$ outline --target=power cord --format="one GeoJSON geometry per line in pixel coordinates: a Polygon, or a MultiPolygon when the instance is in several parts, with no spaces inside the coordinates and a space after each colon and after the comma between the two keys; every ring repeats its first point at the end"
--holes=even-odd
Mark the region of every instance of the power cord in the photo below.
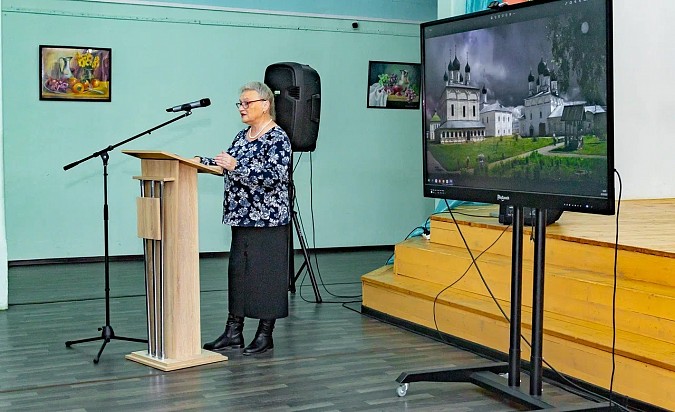
{"type": "MultiPolygon", "coordinates": [[[[430,231],[427,226],[430,220],[430,218],[428,218],[424,226],[418,226],[414,228],[407,234],[403,240],[404,241],[410,238],[416,231],[421,230],[425,238],[429,239],[430,233],[430,231]]],[[[395,252],[392,252],[392,253],[385,263],[386,264],[392,264],[390,263],[395,256],[395,252]]]]}
{"type": "Polygon", "coordinates": [[[498,219],[498,217],[489,215],[478,215],[461,212],[455,211],[454,213],[458,215],[460,215],[470,217],[483,218],[498,219]]]}
{"type": "Polygon", "coordinates": [[[615,360],[616,344],[616,303],[617,281],[618,243],[619,245],[619,222],[620,208],[622,196],[622,181],[618,170],[614,169],[614,172],[618,179],[619,189],[616,213],[615,241],[614,254],[613,281],[612,308],[612,350],[611,354],[612,362],[612,366],[609,390],[609,397],[610,407],[613,403],[613,388],[616,366],[615,360]]]}
{"type": "MultiPolygon", "coordinates": [[[[617,273],[618,237],[619,207],[617,207],[616,224],[615,258],[614,265],[614,294],[612,306],[613,314],[613,333],[612,356],[612,375],[610,385],[610,397],[606,398],[582,387],[572,381],[562,374],[548,362],[542,358],[543,363],[547,366],[558,376],[568,384],[585,394],[597,399],[608,401],[624,410],[630,412],[629,409],[621,405],[612,403],[612,394],[615,364],[615,345],[616,327],[615,323],[616,309],[616,303],[615,298],[617,273]]],[[[472,262],[464,273],[455,281],[440,292],[436,297],[433,304],[434,322],[438,333],[442,337],[441,333],[436,321],[436,303],[441,294],[453,286],[467,274],[471,266],[475,266],[480,278],[494,302],[505,319],[510,323],[510,319],[501,306],[494,295],[484,277],[478,265],[477,260],[481,255],[489,250],[507,230],[504,230],[493,243],[475,258],[451,209],[448,206],[448,210],[467,250],[472,260],[472,262]]],[[[621,194],[621,181],[619,175],[619,196],[618,203],[620,206],[621,194]]],[[[531,348],[530,342],[521,334],[521,339],[531,348]]],[[[618,171],[614,171],[618,176],[618,171]]]]}
{"type": "MultiPolygon", "coordinates": [[[[430,238],[430,225],[431,217],[440,214],[445,213],[453,207],[447,203],[447,199],[444,199],[447,209],[438,211],[431,214],[426,220],[424,225],[413,228],[403,240],[404,241],[408,239],[413,236],[416,231],[421,230],[422,232],[422,236],[429,240],[430,238]]],[[[454,212],[464,216],[482,218],[497,219],[499,218],[494,216],[488,215],[480,215],[472,214],[461,212],[454,212]]],[[[385,264],[392,264],[395,255],[393,252],[387,260],[385,264]]]]}
{"type": "MultiPolygon", "coordinates": [[[[352,303],[362,303],[362,295],[339,295],[334,293],[329,290],[324,281],[321,274],[318,258],[314,252],[314,263],[318,280],[324,290],[330,295],[339,299],[357,299],[355,300],[346,300],[332,301],[322,300],[321,303],[334,304],[340,304],[347,309],[354,310],[344,305],[352,303]]],[[[312,153],[309,151],[310,165],[310,208],[312,235],[312,239],[313,249],[316,250],[316,239],[315,220],[313,198],[313,164],[312,153]]],[[[298,293],[302,300],[308,303],[319,303],[315,300],[311,300],[304,297],[302,292],[309,268],[305,272],[298,287],[298,293]]],[[[303,220],[300,211],[299,205],[296,196],[295,203],[295,207],[300,225],[300,229],[305,239],[307,238],[303,220]]],[[[307,262],[308,266],[312,262],[307,262]]],[[[350,284],[358,282],[350,282],[350,284]]]]}
{"type": "Polygon", "coordinates": [[[433,311],[433,317],[435,328],[438,333],[440,338],[442,342],[449,343],[444,338],[437,323],[436,310],[438,300],[443,293],[455,285],[464,278],[474,264],[476,264],[476,268],[478,269],[476,262],[481,256],[492,248],[501,238],[508,230],[512,226],[508,224],[504,229],[494,241],[474,259],[472,256],[472,261],[463,273],[457,279],[447,286],[442,289],[434,298],[432,307],[433,311]]]}
{"type": "MultiPolygon", "coordinates": [[[[496,304],[503,316],[509,321],[508,317],[504,311],[499,304],[495,296],[491,290],[477,263],[476,259],[473,254],[467,242],[451,209],[448,209],[453,221],[464,244],[466,249],[470,256],[472,261],[471,265],[475,266],[481,280],[492,299],[496,304]]],[[[501,236],[506,231],[504,231],[499,235],[501,236]]],[[[447,199],[446,202],[447,205],[447,199]]]]}
{"type": "MultiPolygon", "coordinates": [[[[631,412],[628,408],[613,402],[613,387],[616,368],[616,308],[617,274],[620,206],[622,194],[622,183],[620,173],[616,169],[614,170],[619,182],[619,193],[616,214],[616,230],[614,250],[612,313],[612,348],[611,352],[612,366],[609,390],[609,397],[607,398],[581,387],[554,368],[549,362],[542,358],[543,363],[568,384],[585,394],[598,399],[609,401],[610,406],[615,405],[626,411],[631,412]]],[[[440,291],[435,297],[433,303],[433,318],[435,327],[441,340],[445,342],[437,322],[436,309],[438,300],[442,294],[462,280],[474,265],[483,284],[505,319],[510,323],[510,319],[501,306],[489,286],[478,265],[477,260],[498,242],[512,225],[508,225],[490,245],[478,255],[474,256],[464,236],[447,199],[443,199],[448,210],[472,261],[461,276],[440,291]]],[[[323,301],[323,303],[334,304],[340,304],[345,308],[360,314],[360,312],[346,305],[352,303],[362,303],[362,295],[337,295],[328,290],[321,275],[318,259],[314,253],[314,260],[320,282],[324,290],[332,296],[338,298],[355,298],[359,300],[347,301],[323,301]]],[[[314,250],[316,250],[316,241],[315,220],[313,202],[313,166],[312,155],[310,151],[310,211],[312,222],[312,239],[314,250]]],[[[430,216],[423,226],[419,226],[410,231],[404,240],[408,239],[416,230],[421,229],[424,235],[429,236],[430,232],[428,227],[430,216]]],[[[303,301],[310,303],[318,303],[307,299],[302,294],[302,290],[307,274],[306,272],[299,287],[299,294],[303,301]]],[[[299,209],[297,198],[295,202],[302,232],[305,234],[304,224],[299,209]]],[[[474,217],[491,217],[493,216],[476,215],[458,212],[456,214],[474,217]]],[[[521,334],[521,339],[531,348],[530,342],[521,334]]],[[[302,156],[302,152],[294,168],[294,172],[297,167],[302,156]]],[[[446,212],[442,211],[432,215],[446,212]]]]}

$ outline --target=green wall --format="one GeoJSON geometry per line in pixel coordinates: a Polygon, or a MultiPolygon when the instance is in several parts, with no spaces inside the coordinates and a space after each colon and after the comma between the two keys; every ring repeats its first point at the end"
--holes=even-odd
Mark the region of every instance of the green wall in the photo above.
{"type": "Polygon", "coordinates": [[[463,14],[465,13],[466,5],[466,0],[437,0],[437,18],[440,19],[451,17],[463,14]]]}
{"type": "MultiPolygon", "coordinates": [[[[366,109],[368,60],[419,62],[419,25],[362,20],[358,31],[351,28],[351,20],[126,4],[77,2],[61,0],[2,0],[2,32],[5,201],[8,261],[53,258],[96,256],[103,255],[103,183],[101,158],[95,158],[65,172],[63,166],[173,118],[164,108],[209,96],[212,106],[195,110],[191,116],[112,151],[108,168],[110,217],[110,255],[142,254],[140,240],[136,238],[135,198],[140,188],[131,177],[140,173],[139,161],[121,153],[122,149],[159,149],[185,156],[214,154],[228,146],[235,133],[242,127],[235,105],[240,85],[251,80],[262,80],[266,66],[278,62],[291,61],[310,65],[322,76],[322,111],[317,151],[300,156],[295,176],[301,215],[311,246],[335,247],[392,244],[402,240],[410,230],[425,220],[434,202],[421,196],[421,111],[366,109]],[[112,103],[39,101],[38,52],[39,44],[112,48],[112,103]],[[312,240],[310,198],[313,202],[317,238],[312,240]]],[[[229,230],[221,224],[222,178],[201,175],[199,180],[200,251],[223,251],[229,249],[229,230]]]]}
{"type": "MultiPolygon", "coordinates": [[[[8,307],[8,276],[7,253],[6,233],[5,229],[4,186],[4,168],[2,167],[3,137],[3,119],[2,100],[0,97],[0,310],[6,310],[8,307]]],[[[2,96],[2,72],[0,69],[0,96],[2,96]]],[[[0,67],[2,67],[2,45],[0,41],[0,67]]],[[[2,21],[0,18],[0,33],[2,33],[2,21]]],[[[0,10],[2,7],[2,0],[0,0],[0,10]]]]}
{"type": "MultiPolygon", "coordinates": [[[[164,3],[176,3],[184,6],[197,5],[214,8],[232,8],[266,10],[290,13],[297,13],[347,16],[385,20],[412,21],[427,21],[436,19],[437,4],[436,0],[342,0],[285,0],[281,1],[277,0],[163,0],[164,3]]],[[[87,1],[97,1],[95,0],[83,0],[87,1]]]]}

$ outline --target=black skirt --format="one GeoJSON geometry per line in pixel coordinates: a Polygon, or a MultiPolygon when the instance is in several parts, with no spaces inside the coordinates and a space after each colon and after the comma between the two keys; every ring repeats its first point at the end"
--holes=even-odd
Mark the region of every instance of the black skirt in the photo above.
{"type": "Polygon", "coordinates": [[[290,225],[271,227],[232,227],[232,240],[229,257],[228,276],[228,308],[230,313],[239,316],[260,319],[276,319],[288,316],[289,256],[289,247],[290,225]]]}

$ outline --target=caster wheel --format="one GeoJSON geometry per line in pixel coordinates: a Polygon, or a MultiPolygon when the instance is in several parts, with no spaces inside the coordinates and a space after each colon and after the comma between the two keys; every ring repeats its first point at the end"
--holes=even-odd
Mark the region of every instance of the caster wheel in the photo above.
{"type": "Polygon", "coordinates": [[[405,384],[401,384],[396,390],[397,395],[400,397],[404,397],[406,394],[409,387],[409,384],[407,383],[403,383],[405,384]]]}

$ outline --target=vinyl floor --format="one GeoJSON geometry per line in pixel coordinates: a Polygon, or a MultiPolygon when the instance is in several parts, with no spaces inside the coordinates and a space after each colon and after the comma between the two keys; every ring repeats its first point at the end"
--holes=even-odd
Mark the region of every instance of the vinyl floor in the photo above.
{"type": "MultiPolygon", "coordinates": [[[[405,397],[397,397],[395,380],[401,372],[475,364],[484,360],[478,355],[360,314],[361,275],[383,265],[390,256],[391,250],[353,250],[315,254],[313,262],[323,303],[317,304],[308,276],[300,275],[297,292],[290,297],[290,317],[278,321],[274,334],[275,349],[256,357],[244,357],[237,351],[228,351],[229,361],[165,373],[125,359],[130,352],[144,350],[146,344],[114,339],[106,346],[98,364],[92,362],[102,343],[98,341],[78,344],[66,349],[64,341],[101,336],[97,329],[105,324],[104,267],[102,263],[59,264],[11,267],[9,273],[9,309],[0,313],[0,411],[408,411],[515,411],[523,408],[479,387],[465,383],[412,383],[405,397]]],[[[110,269],[110,324],[117,336],[146,338],[143,262],[111,262],[110,269]]],[[[227,314],[226,257],[201,259],[201,319],[202,341],[208,341],[220,334],[227,314]]],[[[573,404],[587,401],[559,387],[545,382],[543,399],[554,404],[573,404]]],[[[252,339],[257,323],[250,319],[243,330],[247,341],[252,339]]],[[[303,262],[296,257],[296,269],[303,262]]]]}

